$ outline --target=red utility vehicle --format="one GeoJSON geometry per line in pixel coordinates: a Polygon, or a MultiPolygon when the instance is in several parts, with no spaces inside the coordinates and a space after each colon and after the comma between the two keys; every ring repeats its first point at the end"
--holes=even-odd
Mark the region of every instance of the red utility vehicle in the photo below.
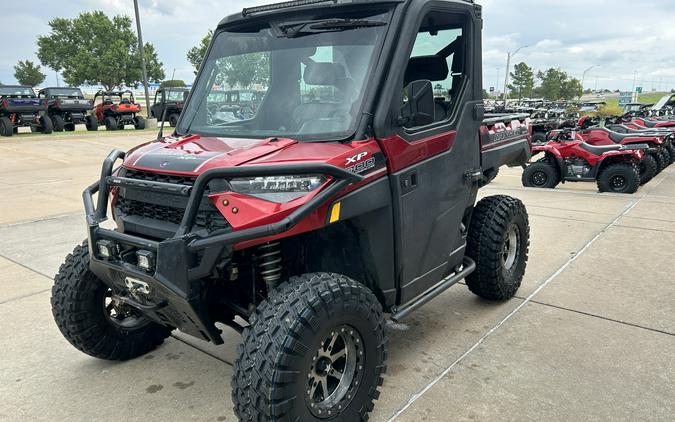
{"type": "Polygon", "coordinates": [[[99,123],[105,125],[106,130],[114,130],[123,129],[125,125],[134,125],[135,129],[145,129],[145,119],[137,114],[141,112],[141,106],[135,102],[133,91],[127,90],[125,91],[100,91],[95,94],[94,101],[95,104],[94,113],[99,123]]]}
{"type": "Polygon", "coordinates": [[[223,324],[243,334],[231,384],[236,416],[246,421],[289,420],[365,420],[372,409],[387,366],[386,312],[397,322],[464,278],[471,291],[487,300],[508,300],[517,292],[525,271],[529,241],[528,215],[521,201],[504,195],[486,197],[476,204],[478,189],[504,165],[521,166],[531,157],[529,119],[524,115],[484,115],[482,96],[481,6],[465,0],[324,1],[304,0],[252,8],[225,19],[219,24],[173,135],[140,146],[126,153],[114,150],[104,162],[101,178],[83,192],[89,238],[69,255],[55,279],[52,300],[54,318],[66,338],[77,348],[97,358],[116,360],[134,359],[158,346],[175,329],[221,345],[223,324]],[[228,76],[228,63],[235,60],[254,64],[256,77],[266,89],[258,107],[243,120],[212,120],[209,95],[228,76]],[[102,228],[110,204],[117,230],[102,228]]]}

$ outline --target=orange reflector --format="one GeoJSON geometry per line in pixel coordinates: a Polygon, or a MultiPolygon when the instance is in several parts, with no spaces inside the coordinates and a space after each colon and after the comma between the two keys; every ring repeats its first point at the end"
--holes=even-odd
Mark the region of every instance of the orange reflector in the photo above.
{"type": "Polygon", "coordinates": [[[341,204],[342,203],[338,202],[333,205],[330,216],[329,223],[333,223],[339,220],[340,216],[340,212],[341,204]]]}

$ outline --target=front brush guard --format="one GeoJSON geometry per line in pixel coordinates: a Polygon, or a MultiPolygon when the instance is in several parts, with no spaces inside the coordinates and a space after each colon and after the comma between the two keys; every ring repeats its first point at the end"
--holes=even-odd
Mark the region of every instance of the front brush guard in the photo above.
{"type": "Polygon", "coordinates": [[[90,259],[90,269],[104,282],[117,291],[128,292],[125,283],[126,278],[140,280],[150,285],[152,296],[147,298],[125,296],[123,300],[159,323],[177,328],[196,337],[219,344],[223,342],[204,304],[200,280],[210,275],[218,262],[237,243],[280,234],[290,230],[308,215],[315,211],[349,184],[361,181],[363,177],[334,166],[320,163],[283,165],[234,167],[209,170],[198,176],[193,186],[138,180],[112,175],[115,162],[126,154],[119,150],[113,150],[104,161],[99,181],[85,189],[83,196],[88,232],[90,259]],[[237,231],[216,233],[202,238],[192,232],[196,216],[208,182],[214,179],[227,179],[245,177],[296,175],[302,174],[323,174],[331,177],[332,181],[311,199],[279,222],[237,231]],[[187,205],[181,222],[174,236],[161,242],[102,228],[100,224],[106,220],[110,191],[112,187],[168,193],[188,197],[187,205]],[[153,252],[156,258],[154,272],[150,273],[122,259],[105,259],[98,256],[96,242],[103,239],[112,241],[128,249],[140,249],[153,252]],[[95,207],[93,197],[97,192],[98,196],[95,207]],[[150,303],[142,303],[146,298],[150,303]]]}

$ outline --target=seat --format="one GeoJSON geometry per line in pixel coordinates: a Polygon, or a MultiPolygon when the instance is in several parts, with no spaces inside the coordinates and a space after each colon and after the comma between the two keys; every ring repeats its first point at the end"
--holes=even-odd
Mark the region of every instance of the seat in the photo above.
{"type": "Polygon", "coordinates": [[[632,133],[620,133],[612,131],[608,131],[609,135],[609,138],[613,141],[619,143],[623,141],[624,139],[629,138],[636,137],[640,136],[640,135],[632,133]]]}
{"type": "Polygon", "coordinates": [[[642,123],[643,122],[647,128],[652,128],[656,127],[659,122],[657,122],[645,119],[641,119],[642,123]]]}
{"type": "Polygon", "coordinates": [[[583,142],[579,144],[579,147],[595,155],[601,155],[606,152],[611,151],[620,150],[624,147],[619,144],[613,145],[599,146],[593,145],[583,142]]]}

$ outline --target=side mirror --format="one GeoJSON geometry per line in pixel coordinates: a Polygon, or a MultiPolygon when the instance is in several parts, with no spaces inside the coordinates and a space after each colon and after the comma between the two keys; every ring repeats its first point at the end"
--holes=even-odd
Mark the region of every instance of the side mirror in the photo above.
{"type": "Polygon", "coordinates": [[[410,83],[404,90],[404,103],[401,109],[401,115],[398,123],[405,127],[417,127],[432,124],[435,120],[435,105],[433,89],[431,81],[427,80],[418,80],[410,83]]]}

